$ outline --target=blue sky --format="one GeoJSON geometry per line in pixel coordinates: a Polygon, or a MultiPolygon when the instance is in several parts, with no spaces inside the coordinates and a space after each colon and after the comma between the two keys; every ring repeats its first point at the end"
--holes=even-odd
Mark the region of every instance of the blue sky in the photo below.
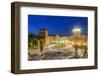
{"type": "Polygon", "coordinates": [[[55,34],[64,35],[68,35],[72,34],[72,29],[75,27],[80,27],[82,29],[82,33],[86,33],[87,35],[88,27],[87,29],[88,25],[88,18],[86,17],[75,17],[71,16],[73,17],[69,16],[56,16],[42,15],[28,15],[28,33],[32,33],[38,35],[40,29],[47,29],[48,30],[48,34],[51,35],[57,35],[55,34]]]}

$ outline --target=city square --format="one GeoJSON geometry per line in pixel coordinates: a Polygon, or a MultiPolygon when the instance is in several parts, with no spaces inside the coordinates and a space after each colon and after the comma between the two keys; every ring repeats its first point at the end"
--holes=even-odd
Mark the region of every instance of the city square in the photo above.
{"type": "Polygon", "coordinates": [[[31,30],[31,34],[29,31],[28,38],[28,60],[47,60],[64,59],[73,59],[88,58],[88,50],[87,46],[88,42],[87,35],[87,24],[86,26],[87,22],[87,18],[73,17],[61,17],[51,16],[53,17],[49,16],[37,16],[36,17],[36,22],[34,17],[35,17],[34,15],[32,18],[30,15],[30,20],[29,22],[34,26],[30,26],[35,28],[31,29],[33,28],[28,29],[31,30]],[[51,23],[47,22],[42,22],[45,20],[47,20],[47,18],[51,20],[53,26],[51,28],[51,23]],[[74,25],[75,22],[79,22],[80,20],[81,25],[74,25]],[[69,26],[69,25],[73,25],[73,28],[69,26]],[[35,22],[38,26],[34,25],[34,24],[35,22]],[[44,23],[48,25],[42,25],[41,24],[43,24],[44,23]],[[73,22],[68,22],[69,20],[73,22]],[[33,24],[33,20],[35,21],[34,23],[33,24]],[[40,27],[38,24],[40,24],[41,25],[40,27]],[[40,21],[40,23],[38,22],[37,21],[40,21]],[[62,22],[59,21],[62,20],[62,22]],[[52,29],[56,28],[55,29],[55,30],[52,29]],[[85,28],[85,30],[82,29],[85,28]],[[65,21],[66,18],[66,23],[65,21]],[[40,20],[41,18],[41,22],[40,20]],[[56,23],[53,23],[54,22],[56,23]],[[60,26],[57,26],[58,25],[60,26]],[[64,27],[66,28],[63,28],[64,27]],[[35,33],[32,33],[33,32],[35,33]]]}
{"type": "MultiPolygon", "coordinates": [[[[47,30],[43,29],[40,30],[40,35],[43,35],[44,37],[45,38],[41,39],[42,45],[43,46],[42,49],[43,50],[39,49],[34,49],[30,50],[29,53],[29,60],[44,60],[53,59],[51,60],[56,59],[67,59],[82,58],[86,58],[87,56],[87,39],[85,35],[81,35],[80,31],[81,32],[80,28],[75,28],[72,30],[73,34],[73,35],[69,37],[67,36],[59,37],[61,36],[57,35],[54,37],[55,36],[50,36],[50,37],[46,34],[48,34],[47,30]],[[36,50],[39,50],[37,52],[36,50]],[[31,50],[35,50],[34,51],[31,50]],[[76,53],[77,51],[77,55],[76,53]]],[[[39,47],[40,40],[38,40],[37,44],[39,47]]]]}

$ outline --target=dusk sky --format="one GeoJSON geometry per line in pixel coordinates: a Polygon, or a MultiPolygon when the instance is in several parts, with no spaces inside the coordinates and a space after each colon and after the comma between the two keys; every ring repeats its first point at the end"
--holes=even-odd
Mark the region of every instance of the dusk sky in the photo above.
{"type": "Polygon", "coordinates": [[[75,17],[71,16],[73,17],[69,16],[57,16],[43,15],[28,15],[28,33],[32,33],[38,35],[40,29],[44,29],[48,30],[48,34],[51,35],[56,35],[56,34],[64,36],[62,35],[68,35],[72,34],[72,29],[76,27],[80,27],[82,29],[82,33],[87,33],[88,29],[88,18],[86,17],[75,17]]]}

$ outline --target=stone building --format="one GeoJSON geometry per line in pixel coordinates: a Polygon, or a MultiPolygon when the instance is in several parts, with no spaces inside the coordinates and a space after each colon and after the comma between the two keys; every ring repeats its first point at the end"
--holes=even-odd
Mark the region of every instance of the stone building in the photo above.
{"type": "Polygon", "coordinates": [[[76,28],[72,30],[73,34],[69,36],[66,35],[66,36],[53,35],[49,35],[47,30],[45,29],[40,29],[39,36],[43,37],[44,46],[45,45],[47,45],[57,40],[60,41],[60,40],[67,41],[65,40],[72,42],[74,44],[78,43],[76,44],[81,45],[87,45],[87,35],[81,35],[81,31],[80,28],[76,28]]]}

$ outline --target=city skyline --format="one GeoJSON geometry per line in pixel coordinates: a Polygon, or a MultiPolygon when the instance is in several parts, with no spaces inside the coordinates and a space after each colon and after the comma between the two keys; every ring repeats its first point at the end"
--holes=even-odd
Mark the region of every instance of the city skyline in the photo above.
{"type": "Polygon", "coordinates": [[[40,30],[40,29],[44,29],[48,30],[48,34],[51,35],[56,35],[56,34],[64,36],[64,35],[68,35],[72,34],[72,29],[76,27],[82,28],[81,29],[82,33],[83,33],[87,34],[88,28],[88,18],[86,17],[78,17],[64,16],[54,16],[40,15],[28,15],[28,33],[34,33],[32,34],[38,35],[40,30]]]}

